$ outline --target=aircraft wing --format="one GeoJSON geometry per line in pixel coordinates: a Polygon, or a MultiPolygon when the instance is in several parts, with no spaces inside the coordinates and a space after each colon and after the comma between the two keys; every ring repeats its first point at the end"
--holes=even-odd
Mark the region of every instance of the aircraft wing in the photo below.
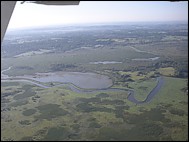
{"type": "MultiPolygon", "coordinates": [[[[1,43],[2,41],[6,31],[11,17],[15,6],[17,1],[1,1],[1,43]]],[[[50,5],[79,5],[79,2],[81,1],[26,1],[28,2],[39,4],[50,5]]],[[[24,3],[25,1],[21,2],[24,3]]]]}
{"type": "Polygon", "coordinates": [[[4,36],[9,23],[10,19],[16,3],[16,1],[1,1],[1,43],[4,36]]]}
{"type": "Polygon", "coordinates": [[[79,2],[81,1],[31,1],[31,3],[41,4],[48,5],[79,5],[79,2]]]}

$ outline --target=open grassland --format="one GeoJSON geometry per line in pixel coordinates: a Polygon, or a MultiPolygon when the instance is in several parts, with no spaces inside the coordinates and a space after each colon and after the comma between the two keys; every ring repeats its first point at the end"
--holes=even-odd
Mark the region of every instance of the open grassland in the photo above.
{"type": "Polygon", "coordinates": [[[159,55],[167,57],[182,58],[180,59],[187,58],[188,56],[188,41],[186,40],[184,41],[170,41],[154,43],[150,44],[140,45],[138,45],[134,47],[140,50],[148,51],[157,55],[159,55]]]}
{"type": "Polygon", "coordinates": [[[135,91],[135,95],[134,93],[135,98],[139,101],[144,101],[147,97],[148,95],[156,85],[157,83],[158,82],[154,79],[150,79],[146,81],[140,81],[134,82],[129,84],[129,87],[133,88],[135,91]]]}
{"type": "Polygon", "coordinates": [[[159,71],[160,74],[166,76],[174,76],[175,74],[175,69],[172,67],[168,67],[164,68],[160,68],[156,71],[159,71]]]}

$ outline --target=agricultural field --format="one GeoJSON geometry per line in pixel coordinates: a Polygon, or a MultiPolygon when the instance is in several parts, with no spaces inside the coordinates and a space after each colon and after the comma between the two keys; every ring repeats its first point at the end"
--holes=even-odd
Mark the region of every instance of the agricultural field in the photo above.
{"type": "Polygon", "coordinates": [[[144,29],[143,24],[139,27],[125,24],[121,25],[98,26],[84,27],[67,27],[75,29],[79,28],[84,30],[73,30],[64,32],[65,28],[61,27],[39,30],[34,29],[18,33],[14,31],[8,33],[2,45],[1,74],[1,140],[37,141],[82,140],[93,140],[98,141],[102,140],[111,141],[133,140],[152,141],[184,141],[188,140],[188,39],[187,24],[173,24],[169,25],[162,23],[149,25],[149,29],[144,29]]]}

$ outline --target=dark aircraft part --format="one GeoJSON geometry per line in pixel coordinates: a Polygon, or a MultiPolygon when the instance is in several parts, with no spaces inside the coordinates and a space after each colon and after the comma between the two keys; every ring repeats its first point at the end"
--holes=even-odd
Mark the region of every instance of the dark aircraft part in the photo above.
{"type": "MultiPolygon", "coordinates": [[[[1,43],[2,41],[6,31],[11,17],[15,6],[17,1],[1,1],[1,43]]],[[[50,5],[79,5],[79,2],[81,1],[27,1],[27,2],[39,4],[50,5]]],[[[25,2],[26,1],[22,1],[21,4],[24,4],[25,2]]]]}
{"type": "MultiPolygon", "coordinates": [[[[27,2],[39,4],[50,5],[79,5],[79,2],[81,1],[29,1],[27,2]]],[[[25,2],[24,0],[23,3],[25,2]]]]}
{"type": "Polygon", "coordinates": [[[1,42],[3,38],[7,28],[12,14],[16,3],[16,1],[1,1],[1,42]]]}

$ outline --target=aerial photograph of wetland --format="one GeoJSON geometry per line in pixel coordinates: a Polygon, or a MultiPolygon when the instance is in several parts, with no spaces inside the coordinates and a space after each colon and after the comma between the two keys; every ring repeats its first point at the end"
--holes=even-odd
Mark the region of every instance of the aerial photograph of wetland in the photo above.
{"type": "Polygon", "coordinates": [[[123,22],[99,24],[90,24],[50,26],[15,30],[8,30],[5,35],[1,46],[1,141],[77,141],[158,141],[184,141],[188,140],[188,22],[171,22],[161,21],[159,22],[123,22]]]}

